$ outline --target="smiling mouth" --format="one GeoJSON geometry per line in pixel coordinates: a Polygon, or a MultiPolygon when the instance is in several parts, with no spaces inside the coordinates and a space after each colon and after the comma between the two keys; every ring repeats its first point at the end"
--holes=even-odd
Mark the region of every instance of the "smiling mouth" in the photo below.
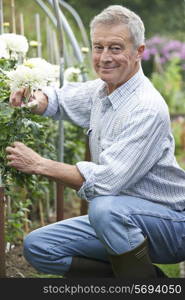
{"type": "Polygon", "coordinates": [[[109,67],[99,66],[100,69],[107,70],[111,70],[117,68],[117,66],[111,67],[109,67]]]}

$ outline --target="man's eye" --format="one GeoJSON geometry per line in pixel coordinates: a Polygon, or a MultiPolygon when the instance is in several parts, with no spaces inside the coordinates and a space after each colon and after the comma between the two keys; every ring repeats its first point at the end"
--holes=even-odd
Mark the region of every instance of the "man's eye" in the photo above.
{"type": "Polygon", "coordinates": [[[103,49],[103,47],[101,46],[96,45],[95,47],[94,45],[94,50],[97,52],[101,52],[103,49]]]}
{"type": "Polygon", "coordinates": [[[110,48],[113,53],[120,53],[121,52],[121,48],[117,46],[113,46],[110,48]]]}

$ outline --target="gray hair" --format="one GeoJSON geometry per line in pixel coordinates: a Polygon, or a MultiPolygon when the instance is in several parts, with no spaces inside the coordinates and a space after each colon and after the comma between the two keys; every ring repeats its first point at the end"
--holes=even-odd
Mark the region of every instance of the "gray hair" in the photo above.
{"type": "Polygon", "coordinates": [[[120,5],[111,5],[105,9],[99,14],[93,18],[90,24],[90,28],[91,36],[92,38],[93,31],[97,25],[103,24],[104,25],[116,25],[121,24],[126,25],[130,33],[131,39],[133,43],[133,44],[136,48],[140,45],[144,44],[145,38],[145,28],[143,22],[139,16],[135,13],[129,9],[120,5]]]}

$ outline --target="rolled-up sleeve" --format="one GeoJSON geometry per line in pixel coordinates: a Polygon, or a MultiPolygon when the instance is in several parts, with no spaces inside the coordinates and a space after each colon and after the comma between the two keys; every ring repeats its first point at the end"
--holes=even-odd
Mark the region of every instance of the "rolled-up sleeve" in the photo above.
{"type": "Polygon", "coordinates": [[[47,86],[42,89],[42,92],[47,96],[48,100],[48,106],[46,110],[43,115],[43,116],[47,116],[52,117],[57,115],[57,112],[59,112],[59,109],[57,95],[56,91],[53,87],[47,86]]]}
{"type": "Polygon", "coordinates": [[[43,115],[52,117],[56,120],[61,118],[61,115],[63,120],[67,120],[72,122],[75,124],[84,128],[89,128],[90,117],[92,104],[92,96],[94,93],[102,83],[99,79],[91,81],[83,82],[70,82],[65,84],[62,88],[46,87],[42,89],[43,93],[48,97],[48,106],[46,110],[43,115]]]}
{"type": "Polygon", "coordinates": [[[80,197],[89,201],[93,198],[100,195],[119,195],[134,185],[145,176],[160,158],[165,148],[166,142],[166,133],[169,129],[169,125],[167,120],[161,116],[161,114],[153,110],[139,109],[129,115],[123,124],[121,133],[104,149],[103,148],[99,158],[99,164],[84,161],[77,163],[77,167],[85,179],[84,183],[78,192],[77,192],[80,197]]]}

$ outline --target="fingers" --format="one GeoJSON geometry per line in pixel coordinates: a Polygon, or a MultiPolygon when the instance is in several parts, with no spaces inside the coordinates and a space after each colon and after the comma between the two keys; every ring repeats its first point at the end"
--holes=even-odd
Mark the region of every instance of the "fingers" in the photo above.
{"type": "MultiPolygon", "coordinates": [[[[23,103],[23,98],[29,98],[31,96],[30,91],[30,89],[28,88],[22,88],[16,91],[17,92],[12,92],[10,96],[9,103],[10,101],[10,105],[15,106],[21,106],[23,103]]],[[[33,94],[32,97],[33,99],[33,94]]]]}
{"type": "Polygon", "coordinates": [[[9,101],[11,106],[25,106],[25,102],[24,104],[23,100],[25,97],[30,100],[29,101],[26,105],[27,106],[31,108],[32,113],[41,114],[47,109],[48,103],[48,98],[41,90],[37,90],[31,93],[29,88],[22,88],[15,92],[12,92],[10,96],[10,101],[9,101]]]}
{"type": "Polygon", "coordinates": [[[25,145],[21,142],[16,141],[14,142],[13,142],[12,146],[15,147],[19,146],[17,147],[19,147],[23,145],[24,147],[25,145]]]}
{"type": "Polygon", "coordinates": [[[6,150],[5,148],[7,155],[6,157],[8,161],[7,164],[8,166],[12,167],[16,167],[16,162],[17,156],[19,153],[22,147],[22,146],[26,147],[23,143],[19,142],[15,142],[10,146],[6,147],[6,150]]]}
{"type": "Polygon", "coordinates": [[[13,166],[14,161],[15,157],[14,155],[15,153],[15,148],[11,147],[7,147],[6,150],[6,151],[8,154],[6,157],[8,161],[7,164],[9,166],[13,166]]]}
{"type": "MultiPolygon", "coordinates": [[[[11,161],[14,160],[14,156],[12,155],[7,155],[7,160],[11,161]]],[[[10,163],[9,161],[8,164],[10,163]]]]}
{"type": "Polygon", "coordinates": [[[10,98],[9,100],[11,105],[14,106],[21,106],[22,100],[22,99],[24,96],[24,91],[25,89],[23,88],[15,92],[13,92],[11,93],[10,98]]]}
{"type": "Polygon", "coordinates": [[[5,149],[7,153],[15,153],[16,151],[17,146],[19,149],[22,145],[26,146],[22,143],[20,142],[15,142],[10,146],[6,147],[6,149],[5,149]]]}
{"type": "Polygon", "coordinates": [[[8,146],[7,148],[6,146],[6,152],[9,153],[15,153],[15,148],[13,147],[8,146]]]}
{"type": "Polygon", "coordinates": [[[32,94],[30,90],[30,88],[24,88],[24,97],[26,98],[30,98],[30,97],[32,94]]]}
{"type": "Polygon", "coordinates": [[[8,159],[7,165],[11,167],[15,167],[16,165],[16,156],[12,155],[7,155],[7,161],[8,159]]]}

